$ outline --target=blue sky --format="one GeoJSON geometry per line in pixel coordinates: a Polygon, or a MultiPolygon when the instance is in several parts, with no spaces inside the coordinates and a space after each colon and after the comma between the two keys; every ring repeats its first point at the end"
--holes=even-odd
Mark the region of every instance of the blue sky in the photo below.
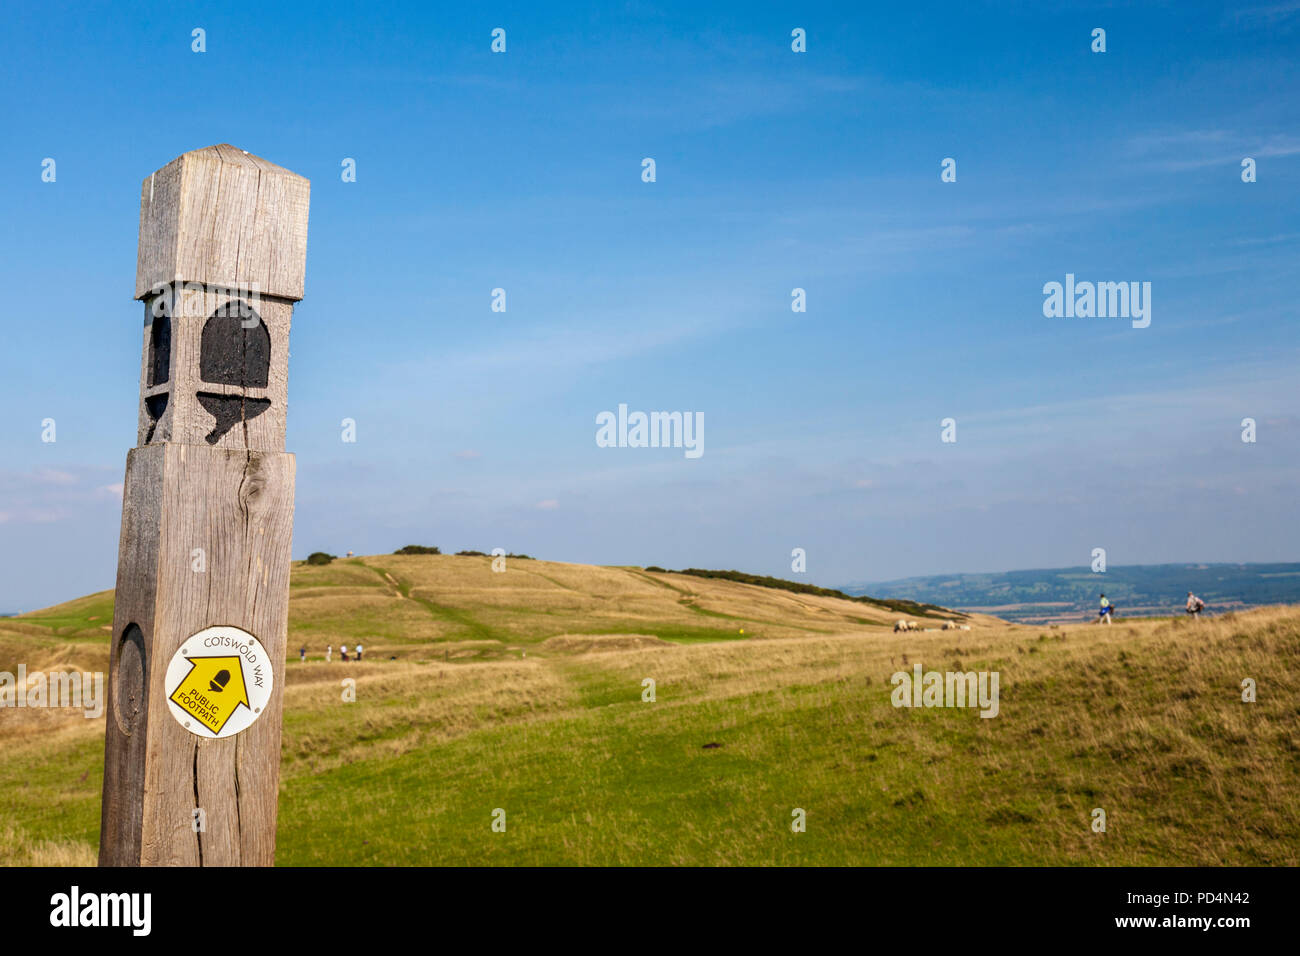
{"type": "Polygon", "coordinates": [[[406,543],[517,551],[563,561],[725,567],[792,577],[790,550],[807,550],[807,580],[830,586],[918,574],[1087,564],[1092,547],[1107,547],[1109,563],[1298,560],[1300,154],[1300,2],[1252,5],[912,4],[402,4],[46,4],[6,9],[0,43],[4,119],[0,157],[0,269],[9,301],[0,372],[0,610],[26,610],[113,585],[125,454],[135,444],[141,305],[132,301],[140,180],[184,151],[227,141],[312,179],[306,291],[292,330],[288,448],[299,456],[294,552],[386,552],[406,543]],[[1082,280],[1152,282],[1152,325],[1138,330],[1121,318],[1044,318],[1042,285],[1070,273],[1082,280]],[[706,451],[596,447],[596,414],[618,407],[703,412],[706,451]],[[1242,418],[1258,421],[1258,442],[1240,441],[1242,418]],[[1241,182],[1241,158],[1256,159],[1258,182],[1241,182]],[[507,52],[490,52],[492,28],[507,30],[507,52]],[[939,181],[944,157],[957,159],[957,182],[939,181]],[[939,441],[944,417],[957,419],[957,442],[939,441]],[[792,288],[806,289],[807,312],[790,311],[792,288]],[[793,28],[807,30],[807,53],[791,52],[793,28]],[[343,158],[357,160],[357,182],[340,181],[343,158]],[[41,442],[42,419],[57,420],[57,442],[41,442]],[[356,419],[357,442],[341,441],[341,419],[356,419]],[[657,182],[641,181],[642,158],[656,159],[657,182]],[[1093,28],[1106,29],[1106,53],[1090,51],[1093,28]],[[193,28],[206,29],[207,52],[191,52],[193,28]],[[41,182],[43,158],[56,159],[57,181],[41,182]],[[489,310],[496,287],[506,289],[507,312],[489,310]]]}

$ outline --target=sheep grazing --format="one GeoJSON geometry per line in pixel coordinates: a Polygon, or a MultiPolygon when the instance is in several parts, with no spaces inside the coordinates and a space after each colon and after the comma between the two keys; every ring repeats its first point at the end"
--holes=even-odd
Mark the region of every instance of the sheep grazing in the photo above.
{"type": "Polygon", "coordinates": [[[949,620],[945,620],[942,626],[942,630],[946,631],[958,629],[958,625],[953,621],[949,620]]]}
{"type": "Polygon", "coordinates": [[[894,626],[894,632],[905,631],[916,631],[920,630],[920,626],[916,622],[903,620],[897,620],[894,626]]]}

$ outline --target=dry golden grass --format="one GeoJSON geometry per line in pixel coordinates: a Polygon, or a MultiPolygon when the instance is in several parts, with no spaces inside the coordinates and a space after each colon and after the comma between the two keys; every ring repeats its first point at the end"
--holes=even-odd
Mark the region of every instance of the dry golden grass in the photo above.
{"type": "Polygon", "coordinates": [[[85,867],[97,865],[97,849],[83,842],[67,839],[58,840],[38,839],[12,825],[0,825],[0,866],[85,867]]]}
{"type": "MultiPolygon", "coordinates": [[[[892,634],[893,613],[852,603],[669,574],[517,560],[506,574],[492,574],[488,559],[391,556],[295,570],[285,703],[281,859],[287,862],[773,863],[1300,864],[1300,607],[1269,608],[1204,620],[1135,620],[1104,626],[1029,627],[977,618],[973,630],[892,634]],[[918,662],[927,670],[997,670],[1001,676],[1000,715],[988,721],[968,712],[899,710],[889,705],[890,676],[918,662]],[[532,810],[532,823],[518,844],[480,844],[476,821],[482,799],[532,810]],[[818,825],[795,847],[766,816],[795,799],[818,825]],[[336,660],[298,663],[296,649],[306,633],[332,636],[336,660]],[[366,661],[340,664],[338,644],[366,643],[366,661]],[[1106,808],[1110,829],[1100,836],[1087,825],[1093,807],[1106,808]],[[1257,680],[1258,702],[1242,703],[1241,681],[1257,680]],[[653,707],[640,701],[647,676],[657,684],[653,707]],[[343,679],[355,679],[356,703],[343,703],[343,679]]],[[[1,710],[0,863],[88,863],[94,855],[103,724],[74,712],[1,710]]],[[[0,670],[21,659],[29,668],[105,670],[108,643],[97,635],[103,595],[50,612],[57,627],[24,620],[0,623],[0,670]]]]}
{"type": "Polygon", "coordinates": [[[392,756],[504,722],[520,721],[558,712],[573,703],[573,694],[567,679],[538,660],[484,664],[437,664],[398,662],[365,662],[345,667],[317,664],[291,669],[285,697],[285,728],[282,763],[286,772],[314,772],[377,756],[392,756]],[[343,678],[354,678],[356,703],[344,705],[343,678]]]}
{"type": "Polygon", "coordinates": [[[547,639],[538,646],[540,652],[579,654],[619,651],[656,647],[670,647],[675,646],[653,635],[637,634],[603,634],[599,635],[577,634],[562,634],[547,639]]]}
{"type": "MultiPolygon", "coordinates": [[[[760,636],[796,636],[802,633],[829,633],[850,626],[891,626],[897,615],[885,608],[833,598],[810,597],[772,589],[674,574],[648,573],[641,570],[510,559],[504,573],[492,573],[490,559],[447,556],[392,556],[360,559],[376,570],[379,580],[391,575],[413,598],[421,598],[441,608],[472,614],[488,628],[507,631],[519,639],[543,639],[563,633],[597,633],[619,622],[643,621],[659,627],[709,628],[734,634],[741,628],[760,636]]],[[[643,633],[641,628],[624,628],[624,633],[643,633]]]]}

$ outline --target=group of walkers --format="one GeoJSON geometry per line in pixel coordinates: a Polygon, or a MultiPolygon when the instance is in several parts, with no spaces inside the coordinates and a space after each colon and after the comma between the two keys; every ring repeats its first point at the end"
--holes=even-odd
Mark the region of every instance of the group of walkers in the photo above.
{"type": "MultiPolygon", "coordinates": [[[[1206,603],[1189,590],[1185,607],[1186,612],[1192,619],[1198,619],[1201,612],[1205,609],[1206,603]]],[[[1111,624],[1114,611],[1114,606],[1103,592],[1100,596],[1100,609],[1098,623],[1111,624]]]]}
{"type": "MultiPolygon", "coordinates": [[[[341,659],[344,663],[350,660],[361,661],[364,649],[362,644],[358,643],[354,649],[354,658],[349,658],[349,649],[347,645],[340,645],[341,659]]],[[[332,662],[333,645],[327,645],[325,657],[326,662],[332,662]]],[[[300,648],[300,661],[305,662],[306,660],[307,648],[304,646],[300,648]]]]}

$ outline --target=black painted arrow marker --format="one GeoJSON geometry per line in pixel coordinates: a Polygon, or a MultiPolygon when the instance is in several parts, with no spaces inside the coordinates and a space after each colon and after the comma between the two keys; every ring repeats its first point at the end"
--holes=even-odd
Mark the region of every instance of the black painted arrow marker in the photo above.
{"type": "MultiPolygon", "coordinates": [[[[205,323],[201,337],[200,356],[200,377],[204,382],[250,388],[264,388],[268,385],[271,350],[269,331],[260,317],[248,304],[238,300],[220,308],[205,323]]],[[[214,429],[205,437],[208,444],[215,444],[234,427],[263,413],[271,404],[269,399],[201,392],[197,396],[199,404],[215,418],[214,429]]]]}

